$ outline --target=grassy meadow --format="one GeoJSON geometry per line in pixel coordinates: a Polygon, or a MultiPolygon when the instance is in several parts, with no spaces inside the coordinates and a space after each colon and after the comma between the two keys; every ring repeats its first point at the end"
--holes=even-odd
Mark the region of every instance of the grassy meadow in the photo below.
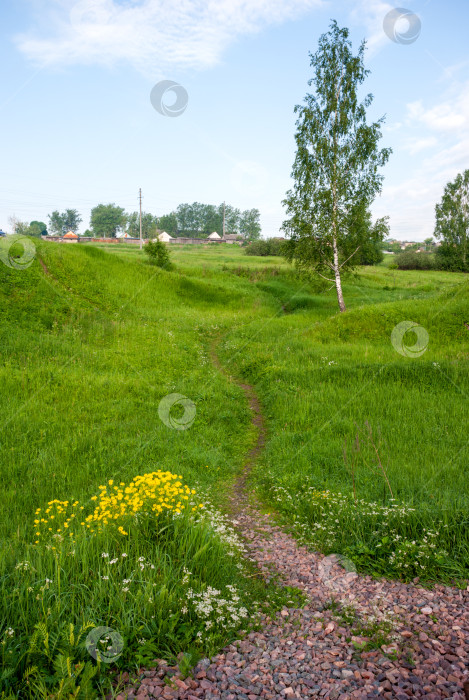
{"type": "Polygon", "coordinates": [[[0,264],[1,364],[1,490],[0,557],[2,664],[0,691],[7,697],[43,697],[64,678],[72,693],[74,680],[58,658],[72,658],[93,688],[106,688],[105,663],[92,664],[82,642],[89,630],[102,626],[119,630],[124,645],[115,662],[122,669],[134,668],[159,656],[186,654],[188,664],[233,639],[262,606],[277,607],[291,594],[256,584],[242,558],[242,546],[223,515],[224,500],[254,438],[244,392],[214,368],[209,355],[214,344],[227,371],[254,385],[266,416],[267,444],[250,480],[267,507],[276,509],[302,539],[325,552],[346,553],[362,571],[402,578],[458,582],[469,575],[467,410],[469,350],[468,277],[458,273],[397,271],[384,264],[360,269],[343,284],[348,313],[339,315],[334,292],[315,281],[299,279],[283,259],[247,257],[238,246],[171,247],[173,271],[152,268],[137,247],[123,245],[106,247],[38,242],[36,259],[27,270],[15,270],[0,264]],[[428,349],[419,357],[401,356],[390,343],[393,327],[405,320],[414,321],[428,331],[428,349]],[[161,419],[161,401],[173,393],[187,397],[196,409],[192,424],[175,429],[185,414],[180,404],[171,409],[172,423],[161,419]]]}
{"type": "MultiPolygon", "coordinates": [[[[324,551],[346,553],[361,570],[404,578],[452,580],[466,577],[469,569],[469,500],[467,426],[469,332],[464,324],[468,306],[468,283],[463,276],[437,273],[397,272],[384,266],[362,269],[344,285],[350,311],[339,316],[332,293],[293,292],[288,300],[288,283],[277,275],[259,285],[278,297],[279,314],[260,326],[233,328],[223,339],[225,362],[232,353],[238,353],[238,373],[256,385],[268,418],[269,441],[254,478],[263,496],[283,512],[305,539],[324,551]],[[393,327],[405,320],[415,321],[428,332],[428,349],[418,357],[401,356],[390,343],[393,327]]],[[[414,345],[413,331],[408,331],[407,345],[414,345]]]]}

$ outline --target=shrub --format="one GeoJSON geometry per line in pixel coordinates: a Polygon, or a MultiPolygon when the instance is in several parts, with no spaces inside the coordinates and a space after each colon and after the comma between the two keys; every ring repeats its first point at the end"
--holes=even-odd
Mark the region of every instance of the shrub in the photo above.
{"type": "Polygon", "coordinates": [[[170,255],[167,246],[162,241],[156,240],[148,240],[144,246],[144,250],[148,257],[151,264],[154,264],[161,268],[167,269],[171,269],[172,265],[171,266],[170,255]]]}
{"type": "Polygon", "coordinates": [[[462,254],[459,246],[443,243],[441,246],[437,247],[435,257],[435,264],[437,269],[441,270],[465,272],[469,271],[469,265],[464,263],[462,254]]]}
{"type": "Polygon", "coordinates": [[[245,252],[247,255],[264,256],[279,256],[283,255],[284,240],[276,238],[255,241],[246,248],[245,252]]]}
{"type": "Polygon", "coordinates": [[[399,270],[426,270],[435,269],[435,263],[432,254],[423,252],[419,253],[412,251],[405,251],[397,256],[395,261],[399,270]]]}

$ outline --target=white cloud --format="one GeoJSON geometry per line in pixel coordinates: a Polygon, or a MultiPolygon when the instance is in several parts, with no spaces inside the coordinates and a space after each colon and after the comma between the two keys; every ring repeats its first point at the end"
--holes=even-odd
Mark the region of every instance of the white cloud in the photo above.
{"type": "Polygon", "coordinates": [[[455,177],[457,173],[468,168],[469,164],[469,133],[468,135],[449,146],[442,149],[433,155],[427,158],[423,162],[423,168],[427,171],[438,173],[439,177],[449,179],[455,177]]]}
{"type": "Polygon", "coordinates": [[[323,0],[213,0],[130,0],[125,4],[116,0],[55,0],[47,2],[43,1],[42,28],[17,37],[17,45],[24,54],[35,62],[58,66],[81,64],[113,65],[122,61],[129,63],[141,71],[162,75],[166,66],[201,69],[211,67],[219,61],[224,50],[240,36],[259,32],[267,26],[293,19],[322,4],[323,0]]]}
{"type": "Polygon", "coordinates": [[[440,131],[451,131],[468,125],[469,103],[465,106],[462,102],[458,105],[453,101],[440,104],[428,109],[424,108],[421,101],[408,104],[408,115],[411,120],[420,122],[429,128],[440,131]]]}
{"type": "Polygon", "coordinates": [[[367,59],[369,59],[375,54],[384,46],[389,44],[390,40],[386,35],[383,29],[383,22],[384,18],[389,11],[393,9],[393,5],[383,0],[360,0],[357,4],[356,0],[352,0],[353,4],[350,14],[352,21],[359,26],[365,26],[369,35],[366,37],[367,49],[367,59]]]}
{"type": "MultiPolygon", "coordinates": [[[[429,105],[421,100],[407,104],[406,130],[412,129],[416,135],[414,140],[406,139],[402,144],[402,150],[413,156],[427,149],[423,159],[416,160],[416,167],[408,169],[408,176],[395,184],[385,183],[382,197],[378,199],[374,206],[375,215],[390,214],[391,232],[397,238],[411,240],[421,240],[433,234],[435,204],[440,201],[445,184],[454,179],[457,173],[469,167],[469,102],[468,91],[469,85],[454,80],[447,88],[446,94],[439,100],[429,105]]],[[[403,164],[401,172],[406,172],[403,164]]]]}
{"type": "Polygon", "coordinates": [[[419,139],[412,141],[405,145],[406,150],[408,150],[411,155],[415,155],[417,153],[421,151],[429,148],[438,144],[438,141],[436,137],[431,136],[431,137],[419,139]]]}
{"type": "Polygon", "coordinates": [[[454,177],[457,172],[468,167],[469,163],[469,82],[463,83],[455,81],[449,88],[447,96],[438,103],[426,108],[420,100],[407,105],[407,124],[418,127],[420,138],[414,143],[425,147],[433,141],[441,147],[425,159],[422,164],[425,172],[434,173],[440,177],[449,175],[454,177]],[[428,134],[422,134],[422,127],[427,129],[428,134]]]}
{"type": "Polygon", "coordinates": [[[383,132],[391,132],[396,131],[402,128],[403,124],[402,122],[395,122],[390,124],[386,123],[385,123],[382,128],[383,132]]]}

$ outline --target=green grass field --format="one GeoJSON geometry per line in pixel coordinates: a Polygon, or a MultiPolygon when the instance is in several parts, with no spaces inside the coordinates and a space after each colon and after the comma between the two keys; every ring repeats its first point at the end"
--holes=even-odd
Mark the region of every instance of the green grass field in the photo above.
{"type": "Polygon", "coordinates": [[[253,439],[249,410],[243,392],[214,367],[209,356],[213,343],[226,370],[254,385],[266,415],[267,445],[251,482],[267,505],[277,510],[303,539],[326,552],[346,553],[361,570],[404,579],[458,581],[469,575],[467,410],[469,350],[468,277],[456,273],[395,271],[387,261],[376,267],[360,269],[343,284],[348,313],[339,315],[334,293],[313,281],[298,279],[283,259],[247,257],[238,246],[172,247],[173,272],[150,267],[143,253],[133,246],[77,246],[38,242],[34,264],[22,271],[0,265],[2,482],[0,527],[3,655],[4,667],[0,689],[13,697],[29,697],[25,673],[28,664],[48,669],[52,662],[39,651],[38,623],[63,631],[69,624],[116,627],[126,640],[120,663],[124,669],[164,653],[210,653],[237,632],[235,624],[211,634],[196,609],[183,616],[176,611],[187,592],[185,568],[191,571],[193,589],[201,593],[210,585],[223,593],[227,584],[237,586],[241,606],[253,614],[259,602],[275,605],[275,593],[251,585],[217,513],[253,439]],[[207,516],[168,518],[155,530],[154,520],[135,521],[126,540],[110,531],[77,533],[75,546],[59,539],[36,543],[35,512],[52,500],[77,501],[89,509],[100,485],[130,482],[134,477],[159,470],[180,476],[206,505],[207,516]],[[428,349],[418,357],[401,356],[390,343],[393,328],[406,319],[417,323],[428,332],[428,349]],[[170,428],[161,420],[158,410],[162,398],[173,393],[185,395],[196,407],[194,423],[184,431],[170,428]],[[118,577],[101,553],[119,558],[128,553],[118,577]],[[374,446],[365,437],[370,429],[388,480],[378,468],[374,446]],[[136,563],[142,556],[156,568],[142,570],[136,563]],[[135,586],[125,593],[121,582],[130,578],[135,586]]]}

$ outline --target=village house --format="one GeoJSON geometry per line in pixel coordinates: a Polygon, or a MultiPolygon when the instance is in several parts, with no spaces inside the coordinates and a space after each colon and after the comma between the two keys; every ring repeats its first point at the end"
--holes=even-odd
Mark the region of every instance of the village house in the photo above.
{"type": "Polygon", "coordinates": [[[168,243],[174,240],[174,238],[166,232],[164,231],[158,234],[158,239],[159,241],[168,243]]]}
{"type": "Polygon", "coordinates": [[[214,242],[219,243],[236,244],[241,245],[244,239],[244,237],[239,234],[225,234],[224,236],[220,237],[218,233],[214,232],[206,238],[180,237],[173,238],[168,236],[168,239],[159,237],[159,240],[163,240],[172,244],[187,245],[196,245],[212,243],[214,242]]]}
{"type": "Polygon", "coordinates": [[[237,244],[241,245],[243,240],[241,236],[238,234],[225,234],[221,240],[229,244],[237,244]]]}
{"type": "Polygon", "coordinates": [[[78,242],[78,236],[75,232],[71,231],[69,231],[62,237],[62,241],[70,243],[74,242],[78,242]]]}
{"type": "Polygon", "coordinates": [[[116,233],[115,238],[118,239],[125,239],[126,241],[135,240],[139,240],[139,237],[135,237],[131,236],[128,232],[121,231],[116,233]]]}

